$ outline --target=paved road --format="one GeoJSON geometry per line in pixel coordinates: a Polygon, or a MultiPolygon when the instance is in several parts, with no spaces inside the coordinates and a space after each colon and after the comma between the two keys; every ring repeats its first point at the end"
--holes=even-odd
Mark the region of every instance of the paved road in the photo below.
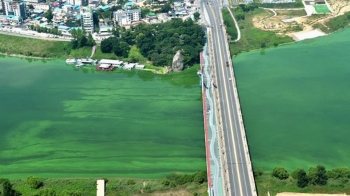
{"type": "MultiPolygon", "coordinates": [[[[36,35],[32,35],[28,32],[30,31],[17,30],[13,30],[0,28],[0,34],[11,35],[16,36],[29,38],[36,39],[46,40],[53,41],[64,41],[68,42],[72,41],[69,39],[57,38],[52,38],[46,37],[44,36],[49,36],[49,35],[50,34],[44,34],[43,32],[41,36],[36,35]]],[[[39,33],[34,32],[37,34],[39,33]]],[[[53,36],[54,35],[50,35],[51,36],[53,36]]]]}
{"type": "Polygon", "coordinates": [[[225,191],[225,195],[242,196],[256,196],[255,184],[252,178],[250,159],[247,149],[245,135],[244,131],[241,125],[239,105],[237,95],[232,63],[230,61],[226,37],[222,25],[220,0],[202,0],[202,9],[205,9],[210,24],[209,24],[212,37],[212,43],[214,59],[214,64],[216,71],[217,85],[218,95],[219,93],[220,114],[222,122],[222,128],[225,146],[223,158],[225,174],[228,176],[229,184],[225,191]],[[227,61],[229,63],[229,67],[225,66],[227,61]]]}

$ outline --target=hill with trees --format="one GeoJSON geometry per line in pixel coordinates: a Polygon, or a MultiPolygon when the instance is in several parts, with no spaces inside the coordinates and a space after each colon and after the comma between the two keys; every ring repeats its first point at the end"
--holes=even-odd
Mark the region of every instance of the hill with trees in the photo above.
{"type": "Polygon", "coordinates": [[[145,24],[140,24],[132,29],[127,30],[123,30],[120,32],[114,32],[115,36],[104,40],[101,43],[101,51],[104,53],[114,53],[118,56],[126,57],[131,46],[137,46],[140,50],[141,54],[144,56],[156,66],[168,66],[172,64],[173,57],[179,49],[184,57],[184,63],[187,67],[199,62],[199,53],[202,49],[204,45],[204,38],[205,34],[202,27],[190,20],[183,21],[182,19],[173,19],[165,23],[147,25],[145,24]]]}

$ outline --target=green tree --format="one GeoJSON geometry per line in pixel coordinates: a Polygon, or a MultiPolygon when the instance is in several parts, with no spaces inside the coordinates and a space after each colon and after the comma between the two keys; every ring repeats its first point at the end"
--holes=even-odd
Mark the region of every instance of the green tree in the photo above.
{"type": "Polygon", "coordinates": [[[195,21],[199,21],[198,20],[200,16],[201,15],[197,12],[196,12],[193,14],[195,21]]]}
{"type": "Polygon", "coordinates": [[[308,175],[309,183],[313,185],[326,185],[327,183],[328,178],[326,174],[326,170],[324,166],[320,165],[316,166],[318,167],[310,167],[308,175]]]}
{"type": "Polygon", "coordinates": [[[298,171],[297,169],[297,185],[299,188],[303,188],[307,186],[308,182],[307,174],[306,173],[303,169],[299,169],[298,171]]]}
{"type": "Polygon", "coordinates": [[[86,46],[87,45],[88,46],[92,46],[96,45],[96,43],[91,34],[89,33],[87,40],[86,46]]]}
{"type": "Polygon", "coordinates": [[[43,186],[43,183],[41,179],[37,177],[36,177],[31,176],[27,178],[26,182],[31,188],[36,189],[41,188],[39,187],[43,186]]]}
{"type": "Polygon", "coordinates": [[[286,169],[281,167],[277,167],[273,169],[272,176],[277,178],[281,180],[284,180],[288,178],[289,176],[289,175],[286,169]]]}
{"type": "Polygon", "coordinates": [[[53,15],[51,9],[49,9],[45,14],[45,16],[48,20],[49,23],[51,23],[53,18],[53,15]]]}
{"type": "Polygon", "coordinates": [[[109,37],[109,38],[102,40],[101,45],[101,52],[104,53],[111,53],[113,51],[113,47],[114,43],[112,43],[116,41],[116,38],[112,37],[109,37]]]}
{"type": "Polygon", "coordinates": [[[5,179],[7,180],[3,181],[2,185],[3,187],[3,191],[2,191],[4,196],[15,196],[15,192],[12,188],[12,185],[9,180],[5,179]]]}

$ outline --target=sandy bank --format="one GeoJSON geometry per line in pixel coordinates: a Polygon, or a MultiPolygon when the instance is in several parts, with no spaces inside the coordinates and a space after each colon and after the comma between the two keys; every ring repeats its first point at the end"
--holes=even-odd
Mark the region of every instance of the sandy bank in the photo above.
{"type": "Polygon", "coordinates": [[[301,40],[313,38],[326,35],[325,33],[317,29],[309,31],[305,31],[294,33],[293,32],[293,37],[296,41],[300,41],[301,40]]]}
{"type": "Polygon", "coordinates": [[[319,194],[315,193],[317,194],[301,193],[296,193],[282,192],[284,193],[279,193],[275,196],[346,196],[346,194],[319,194]]]}

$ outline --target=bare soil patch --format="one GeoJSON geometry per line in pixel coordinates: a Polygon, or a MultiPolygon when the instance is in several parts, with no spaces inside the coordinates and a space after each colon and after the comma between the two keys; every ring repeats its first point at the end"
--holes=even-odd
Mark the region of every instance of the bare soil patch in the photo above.
{"type": "Polygon", "coordinates": [[[310,16],[302,15],[304,12],[301,10],[274,10],[277,14],[277,16],[272,16],[274,15],[270,10],[265,10],[265,14],[257,16],[253,18],[253,23],[255,27],[264,30],[273,31],[279,34],[287,35],[292,37],[296,40],[300,40],[293,34],[297,33],[308,33],[314,29],[313,24],[321,24],[327,27],[325,24],[325,22],[334,17],[342,15],[346,12],[350,12],[350,0],[328,0],[328,4],[329,3],[334,13],[322,15],[316,15],[310,16]],[[289,22],[282,22],[288,18],[289,22]]]}
{"type": "Polygon", "coordinates": [[[284,193],[279,193],[275,196],[346,196],[346,194],[317,194],[301,193],[294,193],[282,192],[284,193]]]}

